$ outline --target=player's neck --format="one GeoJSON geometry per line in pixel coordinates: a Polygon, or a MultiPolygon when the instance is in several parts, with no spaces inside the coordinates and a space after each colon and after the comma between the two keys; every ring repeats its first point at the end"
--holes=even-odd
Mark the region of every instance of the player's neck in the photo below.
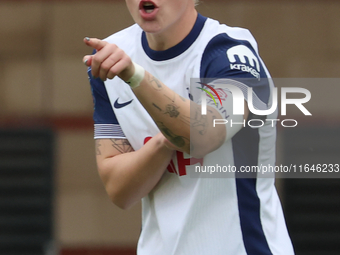
{"type": "Polygon", "coordinates": [[[184,18],[174,24],[168,27],[166,30],[159,33],[146,33],[146,37],[150,48],[156,51],[161,51],[166,50],[178,44],[189,34],[193,27],[196,21],[198,15],[195,9],[183,17],[184,18]]]}

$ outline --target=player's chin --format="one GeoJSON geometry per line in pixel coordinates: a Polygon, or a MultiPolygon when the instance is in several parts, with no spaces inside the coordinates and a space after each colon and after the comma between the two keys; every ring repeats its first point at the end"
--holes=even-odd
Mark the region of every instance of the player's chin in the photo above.
{"type": "Polygon", "coordinates": [[[148,21],[140,20],[142,21],[138,22],[139,26],[141,27],[144,32],[152,34],[156,34],[161,32],[161,26],[155,22],[153,21],[148,21]]]}

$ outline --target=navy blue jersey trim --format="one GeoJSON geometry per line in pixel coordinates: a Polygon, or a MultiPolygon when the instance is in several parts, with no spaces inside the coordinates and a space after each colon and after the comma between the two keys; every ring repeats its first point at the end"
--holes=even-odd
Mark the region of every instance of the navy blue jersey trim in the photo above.
{"type": "MultiPolygon", "coordinates": [[[[256,189],[256,173],[236,173],[236,185],[238,201],[239,214],[243,240],[247,255],[273,255],[270,249],[263,230],[260,215],[260,201],[256,189]]],[[[241,166],[258,166],[259,142],[259,136],[258,129],[253,129],[248,126],[243,128],[232,138],[232,142],[234,154],[234,162],[237,169],[239,171],[241,166]]]]}
{"type": "Polygon", "coordinates": [[[88,68],[88,75],[91,87],[92,94],[93,98],[94,108],[93,118],[95,124],[114,124],[118,125],[119,123],[114,112],[110,101],[108,96],[104,82],[99,79],[100,78],[94,79],[91,73],[91,68],[88,68]]]}
{"type": "Polygon", "coordinates": [[[193,28],[192,29],[190,33],[178,44],[173,47],[168,49],[164,51],[156,51],[151,49],[148,44],[145,32],[142,33],[142,45],[145,52],[152,60],[159,61],[169,60],[178,56],[184,52],[192,45],[199,35],[204,25],[207,18],[199,14],[193,28]]]}
{"type": "Polygon", "coordinates": [[[212,38],[206,47],[202,56],[200,71],[200,78],[205,78],[206,82],[212,81],[219,78],[225,78],[237,80],[253,88],[254,93],[256,94],[263,103],[268,104],[270,92],[270,88],[267,75],[258,55],[249,42],[245,40],[237,40],[228,36],[226,33],[221,33],[212,38]],[[228,50],[242,48],[238,56],[237,51],[233,56],[234,60],[232,63],[227,54],[228,50]],[[240,54],[247,62],[243,63],[239,56],[240,54]],[[243,52],[245,48],[247,52],[243,52]],[[253,61],[255,57],[257,60],[253,61]]]}

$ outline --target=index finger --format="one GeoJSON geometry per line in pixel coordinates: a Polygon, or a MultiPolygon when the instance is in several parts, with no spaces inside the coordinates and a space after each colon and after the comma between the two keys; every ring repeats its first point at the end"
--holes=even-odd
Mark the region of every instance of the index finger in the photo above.
{"type": "Polygon", "coordinates": [[[92,38],[86,37],[85,36],[84,41],[86,44],[87,45],[97,50],[101,50],[104,46],[108,44],[106,41],[100,40],[96,38],[92,38]]]}

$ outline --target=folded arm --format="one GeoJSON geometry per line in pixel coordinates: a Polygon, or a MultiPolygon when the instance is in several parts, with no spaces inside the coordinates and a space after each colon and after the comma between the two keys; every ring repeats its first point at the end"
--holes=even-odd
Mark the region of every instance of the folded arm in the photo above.
{"type": "Polygon", "coordinates": [[[109,196],[112,201],[118,206],[123,209],[128,209],[151,191],[156,185],[163,174],[171,159],[174,151],[165,145],[165,137],[160,133],[145,144],[141,149],[134,151],[129,142],[125,139],[96,139],[96,157],[99,174],[109,196]]]}

